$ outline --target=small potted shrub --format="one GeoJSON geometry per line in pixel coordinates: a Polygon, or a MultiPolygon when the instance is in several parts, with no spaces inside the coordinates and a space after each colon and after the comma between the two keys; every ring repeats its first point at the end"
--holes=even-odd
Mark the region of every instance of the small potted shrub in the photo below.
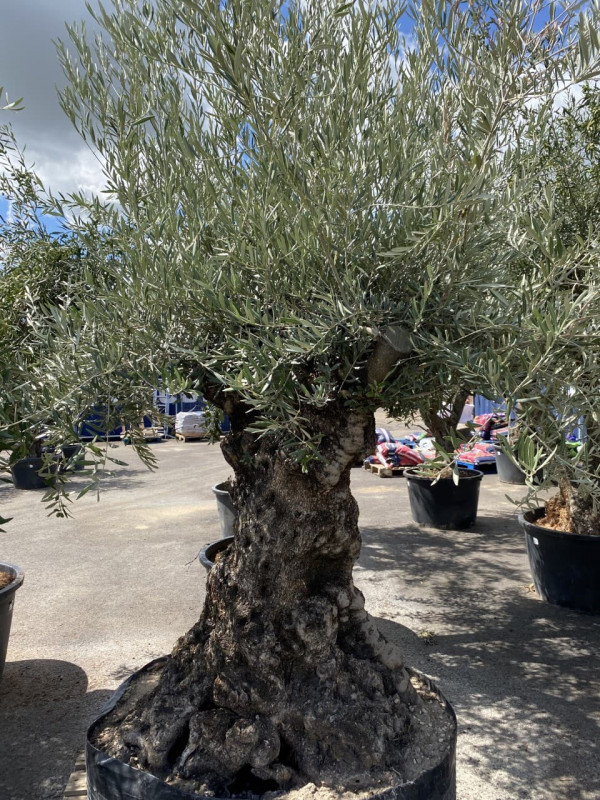
{"type": "Polygon", "coordinates": [[[438,458],[405,471],[412,517],[416,523],[444,529],[463,529],[471,527],[475,522],[478,505],[480,484],[484,473],[478,470],[459,467],[455,460],[438,458]]]}
{"type": "Polygon", "coordinates": [[[45,489],[52,483],[53,477],[57,469],[57,462],[53,452],[53,448],[47,444],[45,433],[40,425],[29,426],[23,423],[19,423],[10,430],[10,441],[2,443],[10,452],[8,459],[8,466],[10,470],[15,488],[23,490],[45,489]]]}
{"type": "MultiPolygon", "coordinates": [[[[600,498],[596,432],[585,432],[579,447],[573,448],[563,431],[562,441],[556,443],[545,460],[547,443],[535,443],[530,439],[527,445],[519,447],[518,456],[522,468],[531,477],[537,465],[544,459],[544,480],[539,487],[532,484],[525,500],[528,507],[519,514],[519,521],[523,528],[533,581],[538,595],[550,603],[590,613],[600,613],[600,516],[598,505],[600,498]],[[540,499],[540,488],[549,489],[555,483],[554,490],[549,498],[546,493],[540,499]]],[[[547,426],[553,428],[556,424],[550,421],[547,426]]]]}

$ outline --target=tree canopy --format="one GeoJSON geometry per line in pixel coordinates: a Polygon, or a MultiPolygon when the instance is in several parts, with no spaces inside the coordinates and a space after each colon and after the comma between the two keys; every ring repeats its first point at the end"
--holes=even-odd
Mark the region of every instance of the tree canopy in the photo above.
{"type": "MultiPolygon", "coordinates": [[[[176,363],[185,381],[223,403],[240,398],[253,431],[287,428],[296,439],[310,440],[302,420],[305,406],[321,407],[340,394],[351,404],[382,404],[395,412],[413,410],[417,392],[406,388],[423,373],[418,359],[404,360],[401,371],[390,369],[406,345],[406,333],[425,350],[432,327],[460,334],[473,325],[473,304],[481,297],[495,305],[494,288],[504,280],[503,269],[527,247],[519,203],[527,176],[514,174],[524,148],[540,143],[556,92],[568,82],[595,73],[597,59],[594,28],[582,16],[579,35],[568,11],[529,3],[471,3],[455,7],[429,0],[407,10],[396,2],[338,4],[317,2],[275,4],[259,2],[116,3],[97,15],[104,39],[90,44],[76,25],[70,29],[73,50],[62,44],[61,55],[70,84],[63,94],[64,109],[105,161],[113,207],[96,202],[90,212],[120,240],[123,257],[115,266],[119,276],[110,298],[110,331],[120,330],[118,343],[109,335],[98,355],[108,371],[130,353],[146,353],[158,373],[176,363]],[[370,356],[385,343],[392,354],[376,373],[370,356]],[[409,38],[400,33],[405,15],[413,27],[409,38]],[[569,47],[578,35],[584,46],[569,47]]],[[[429,379],[437,373],[436,359],[430,355],[429,379]]],[[[96,308],[102,330],[102,298],[96,308]]]]}

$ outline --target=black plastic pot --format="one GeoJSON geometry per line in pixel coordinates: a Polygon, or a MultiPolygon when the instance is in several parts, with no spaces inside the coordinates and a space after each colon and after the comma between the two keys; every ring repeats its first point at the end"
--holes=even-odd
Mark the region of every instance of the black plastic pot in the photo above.
{"type": "MultiPolygon", "coordinates": [[[[151,662],[124,682],[117,690],[99,717],[88,729],[86,748],[86,763],[89,800],[200,800],[207,800],[205,795],[190,794],[167,784],[150,774],[134,768],[115,758],[109,757],[90,743],[96,726],[115,706],[136,676],[157,667],[165,661],[166,657],[151,662]]],[[[400,784],[387,790],[371,795],[371,800],[456,800],[456,732],[448,750],[437,765],[423,773],[416,781],[400,784]]],[[[441,701],[450,714],[456,726],[456,718],[452,708],[429,678],[419,673],[415,673],[441,701]]]]}
{"type": "Polygon", "coordinates": [[[7,573],[12,577],[12,582],[7,586],[0,590],[0,679],[1,679],[4,667],[6,656],[13,612],[15,594],[18,588],[22,585],[24,578],[24,574],[17,566],[4,562],[0,562],[0,573],[4,574],[7,573]]]}
{"type": "MultiPolygon", "coordinates": [[[[39,471],[44,467],[44,459],[36,457],[29,457],[17,461],[10,467],[14,485],[16,489],[24,490],[45,489],[51,482],[51,478],[48,479],[39,475],[39,471]]],[[[50,464],[49,469],[50,473],[56,472],[57,464],[50,464]]]]}
{"type": "Polygon", "coordinates": [[[72,471],[78,471],[84,469],[83,458],[83,449],[81,444],[67,444],[60,447],[59,472],[72,471]]]}
{"type": "Polygon", "coordinates": [[[233,541],[234,536],[229,536],[211,543],[210,543],[201,549],[198,556],[201,563],[208,572],[214,564],[217,554],[226,550],[233,541]]]}
{"type": "Polygon", "coordinates": [[[543,507],[519,514],[519,521],[524,530],[531,572],[536,591],[541,598],[553,604],[584,612],[596,614],[600,614],[600,535],[590,536],[551,529],[537,525],[534,521],[545,514],[543,507]]]}
{"type": "Polygon", "coordinates": [[[227,480],[212,487],[212,490],[216,497],[217,503],[217,507],[221,529],[222,538],[233,536],[233,524],[235,517],[235,513],[233,503],[230,492],[230,485],[227,480]]]}
{"type": "Polygon", "coordinates": [[[417,524],[430,526],[443,529],[463,529],[471,527],[475,522],[478,506],[480,483],[484,473],[478,470],[460,470],[460,479],[457,486],[452,478],[444,478],[434,483],[430,477],[423,476],[415,469],[405,470],[412,517],[417,524]]]}

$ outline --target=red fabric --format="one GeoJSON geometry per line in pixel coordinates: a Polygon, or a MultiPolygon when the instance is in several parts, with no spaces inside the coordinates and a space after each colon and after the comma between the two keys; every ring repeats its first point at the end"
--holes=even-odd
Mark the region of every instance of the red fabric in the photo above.
{"type": "Polygon", "coordinates": [[[458,455],[458,461],[462,462],[475,464],[480,463],[489,463],[495,461],[496,457],[495,445],[488,442],[478,441],[461,445],[456,452],[458,455]]]}
{"type": "Polygon", "coordinates": [[[377,445],[377,457],[381,464],[387,464],[389,460],[396,466],[414,466],[423,462],[424,460],[421,454],[408,446],[394,442],[392,443],[382,443],[377,445]]]}

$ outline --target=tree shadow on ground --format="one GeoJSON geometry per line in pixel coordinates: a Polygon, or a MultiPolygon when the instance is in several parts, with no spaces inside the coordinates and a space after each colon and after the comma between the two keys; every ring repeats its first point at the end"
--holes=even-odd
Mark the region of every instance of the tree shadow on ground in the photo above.
{"type": "Polygon", "coordinates": [[[65,788],[76,759],[85,749],[85,730],[113,693],[107,690],[87,691],[88,683],[86,673],[78,666],[70,662],[48,659],[34,659],[22,661],[7,662],[0,686],[0,797],[4,800],[62,800],[65,788]]]}
{"type": "MultiPolygon", "coordinates": [[[[119,467],[114,471],[108,470],[106,474],[100,476],[98,486],[99,490],[101,494],[107,491],[116,489],[125,490],[142,487],[146,485],[144,478],[147,477],[148,471],[145,467],[131,467],[119,467]]],[[[71,473],[68,479],[68,485],[67,487],[69,491],[80,491],[89,481],[89,477],[81,472],[71,473]]],[[[90,491],[94,492],[95,488],[90,491]]]]}
{"type": "Polygon", "coordinates": [[[458,771],[459,798],[478,798],[477,785],[490,784],[497,790],[499,800],[567,800],[589,800],[600,797],[600,618],[546,604],[532,592],[522,533],[514,517],[489,514],[478,519],[477,528],[470,531],[441,531],[408,524],[394,528],[363,528],[363,551],[355,578],[368,599],[372,587],[379,630],[403,649],[408,664],[434,677],[454,707],[459,720],[458,771]],[[385,580],[385,595],[376,587],[385,580]]]}

